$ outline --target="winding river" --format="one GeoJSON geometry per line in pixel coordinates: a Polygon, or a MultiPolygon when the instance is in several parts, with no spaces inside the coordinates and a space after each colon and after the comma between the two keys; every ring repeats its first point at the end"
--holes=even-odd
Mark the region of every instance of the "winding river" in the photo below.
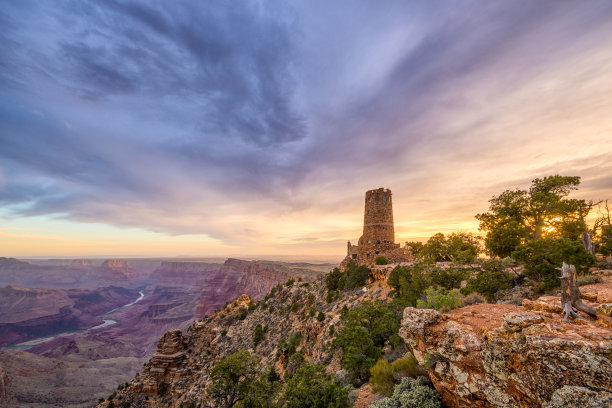
{"type": "Polygon", "coordinates": [[[45,336],[8,346],[3,348],[10,349],[15,349],[26,350],[37,345],[42,344],[53,339],[67,335],[78,333],[84,333],[116,324],[118,321],[111,319],[104,319],[104,316],[107,316],[120,310],[131,306],[141,301],[145,296],[143,291],[139,291],[139,297],[135,300],[129,303],[114,309],[98,317],[102,318],[103,323],[86,329],[64,332],[48,336],[45,336]]]}

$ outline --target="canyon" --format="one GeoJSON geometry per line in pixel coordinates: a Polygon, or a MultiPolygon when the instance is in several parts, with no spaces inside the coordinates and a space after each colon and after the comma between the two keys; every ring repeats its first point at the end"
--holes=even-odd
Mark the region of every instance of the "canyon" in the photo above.
{"type": "Polygon", "coordinates": [[[185,329],[195,320],[207,316],[241,293],[248,293],[255,299],[261,299],[272,287],[293,277],[309,282],[332,266],[311,264],[231,259],[225,261],[207,260],[21,260],[3,257],[0,261],[0,281],[8,285],[0,289],[0,344],[4,347],[0,352],[0,406],[48,406],[85,407],[106,396],[120,383],[129,380],[155,351],[158,340],[167,331],[174,328],[185,329]]]}

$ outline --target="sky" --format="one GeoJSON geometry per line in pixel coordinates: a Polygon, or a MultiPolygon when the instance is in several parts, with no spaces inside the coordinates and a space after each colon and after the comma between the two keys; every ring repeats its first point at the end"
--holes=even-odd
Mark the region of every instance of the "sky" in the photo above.
{"type": "Polygon", "coordinates": [[[63,1],[0,1],[0,256],[215,256],[324,258],[342,260],[348,239],[355,242],[361,234],[365,190],[383,187],[393,190],[396,242],[425,239],[437,232],[479,232],[474,215],[487,210],[489,198],[509,188],[527,188],[534,178],[554,174],[582,176],[578,198],[612,199],[612,4],[609,0],[347,1],[63,1]]]}

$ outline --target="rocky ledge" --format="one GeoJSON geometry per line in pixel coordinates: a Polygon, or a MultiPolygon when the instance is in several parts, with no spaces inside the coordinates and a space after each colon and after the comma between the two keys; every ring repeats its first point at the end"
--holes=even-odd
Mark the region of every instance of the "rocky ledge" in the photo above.
{"type": "Polygon", "coordinates": [[[405,309],[400,334],[418,360],[427,370],[445,405],[449,407],[561,407],[566,402],[578,398],[579,404],[568,406],[609,407],[612,403],[612,330],[585,321],[566,323],[561,316],[544,311],[531,311],[519,306],[503,304],[478,304],[442,314],[434,310],[409,308],[405,309]]]}

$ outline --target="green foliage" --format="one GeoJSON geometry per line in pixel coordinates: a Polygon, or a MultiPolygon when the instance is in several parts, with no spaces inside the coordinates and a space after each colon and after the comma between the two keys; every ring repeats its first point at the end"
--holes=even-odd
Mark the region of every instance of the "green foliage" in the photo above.
{"type": "Polygon", "coordinates": [[[370,272],[369,268],[363,265],[358,267],[353,261],[347,266],[346,275],[346,282],[344,285],[344,289],[352,289],[364,286],[368,281],[370,272]]]}
{"type": "Polygon", "coordinates": [[[423,246],[424,246],[422,242],[412,241],[410,242],[406,242],[405,244],[407,248],[409,248],[411,254],[417,259],[423,258],[422,257],[422,253],[423,246]]]}
{"type": "Polygon", "coordinates": [[[339,268],[336,267],[330,272],[326,275],[325,280],[326,285],[329,291],[342,290],[344,287],[345,273],[341,272],[339,268]]]}
{"type": "Polygon", "coordinates": [[[285,342],[284,340],[281,344],[282,348],[284,345],[285,351],[286,349],[285,354],[289,357],[295,353],[302,339],[301,334],[298,332],[293,332],[285,342]]]}
{"type": "Polygon", "coordinates": [[[553,238],[576,239],[587,229],[584,219],[590,209],[591,205],[584,200],[566,199],[567,195],[579,185],[581,177],[567,177],[555,175],[542,178],[534,179],[529,190],[507,190],[489,200],[490,204],[488,212],[476,215],[480,223],[480,230],[486,231],[485,247],[490,254],[502,257],[509,256],[523,244],[532,240],[539,240],[543,238],[553,238]]]}
{"type": "Polygon", "coordinates": [[[415,377],[420,374],[420,368],[417,359],[411,354],[407,357],[398,359],[391,364],[392,369],[395,376],[404,377],[408,376],[415,377]]]}
{"type": "Polygon", "coordinates": [[[429,267],[429,276],[431,285],[436,286],[440,286],[448,290],[461,287],[461,282],[467,278],[469,274],[468,270],[462,267],[456,266],[451,266],[446,268],[436,267],[429,267]]]}
{"type": "Polygon", "coordinates": [[[255,327],[253,335],[253,348],[256,348],[258,345],[263,339],[265,335],[265,331],[261,324],[257,324],[255,327]]]}
{"type": "Polygon", "coordinates": [[[388,396],[392,394],[394,386],[393,368],[385,359],[379,359],[376,363],[370,370],[370,377],[369,382],[372,387],[373,392],[383,395],[388,396]]]}
{"type": "Polygon", "coordinates": [[[295,282],[295,279],[292,278],[288,280],[285,284],[285,286],[290,287],[288,286],[292,286],[295,282]]]}
{"type": "Polygon", "coordinates": [[[388,279],[388,284],[396,290],[396,295],[401,298],[404,305],[414,306],[425,289],[431,285],[431,280],[429,274],[426,269],[437,268],[423,262],[421,262],[409,267],[399,266],[393,269],[388,279]]]}
{"type": "Polygon", "coordinates": [[[451,261],[462,264],[471,263],[475,261],[480,251],[480,243],[477,237],[470,233],[453,233],[446,237],[441,233],[437,233],[428,240],[423,246],[420,252],[421,257],[428,262],[436,262],[451,261]]]}
{"type": "Polygon", "coordinates": [[[399,385],[396,386],[391,397],[384,398],[374,402],[369,405],[370,408],[441,408],[442,404],[439,394],[431,387],[427,378],[421,376],[414,379],[408,377],[404,377],[399,385]]]}
{"type": "Polygon", "coordinates": [[[387,258],[383,256],[378,256],[377,258],[376,256],[375,263],[377,265],[387,265],[389,262],[387,258]]]}
{"type": "Polygon", "coordinates": [[[330,325],[328,331],[329,336],[333,336],[335,332],[335,327],[334,325],[330,325]]]}
{"type": "Polygon", "coordinates": [[[466,286],[461,290],[463,294],[469,294],[473,292],[476,292],[486,297],[488,301],[493,301],[495,295],[498,291],[508,289],[512,287],[512,278],[505,272],[506,266],[506,262],[493,259],[484,262],[480,270],[475,277],[468,279],[466,286]]]}
{"type": "Polygon", "coordinates": [[[111,399],[106,406],[106,408],[114,408],[115,406],[113,401],[111,399]]]}
{"type": "Polygon", "coordinates": [[[339,332],[334,341],[334,346],[343,348],[343,355],[341,361],[342,367],[346,369],[355,384],[361,384],[369,378],[369,370],[380,357],[382,348],[391,337],[398,332],[401,317],[395,314],[390,306],[379,301],[373,302],[365,301],[359,306],[352,309],[342,316],[344,326],[339,332]]]}
{"type": "Polygon", "coordinates": [[[314,307],[311,307],[309,311],[309,317],[314,317],[316,313],[316,311],[314,307]]]}
{"type": "Polygon", "coordinates": [[[248,310],[243,308],[240,309],[240,315],[239,313],[238,318],[239,320],[243,320],[247,317],[248,313],[248,310]]]}
{"type": "Polygon", "coordinates": [[[461,295],[458,289],[447,290],[440,288],[428,287],[423,294],[423,299],[419,299],[417,302],[417,307],[421,309],[435,309],[444,312],[448,312],[448,311],[461,306],[461,295]]]}
{"type": "Polygon", "coordinates": [[[267,378],[270,383],[272,383],[280,381],[281,377],[280,376],[276,371],[273,365],[269,368],[268,375],[267,373],[268,378],[267,378]]]}
{"type": "Polygon", "coordinates": [[[235,407],[245,408],[258,407],[272,407],[274,397],[279,390],[278,382],[269,382],[269,372],[261,364],[257,355],[251,355],[247,350],[240,350],[225,357],[217,362],[210,373],[210,384],[206,391],[208,397],[214,402],[216,407],[226,408],[235,407]]]}
{"type": "Polygon", "coordinates": [[[311,292],[308,296],[307,300],[309,305],[311,305],[315,302],[316,298],[317,297],[313,294],[311,292]]]}
{"type": "Polygon", "coordinates": [[[587,275],[578,278],[578,285],[581,286],[592,284],[601,283],[603,282],[603,278],[601,276],[591,275],[587,275]]]}
{"type": "Polygon", "coordinates": [[[324,321],[325,319],[325,314],[322,312],[320,310],[317,316],[317,320],[320,322],[324,321]]]}
{"type": "Polygon", "coordinates": [[[254,310],[257,306],[253,301],[250,301],[248,305],[248,312],[250,312],[254,310]]]}
{"type": "Polygon", "coordinates": [[[349,407],[348,391],[338,381],[326,375],[324,366],[306,364],[300,368],[288,382],[283,397],[285,404],[285,408],[331,408],[329,407],[342,408],[349,407]]]}
{"type": "Polygon", "coordinates": [[[605,256],[609,256],[612,255],[612,226],[608,225],[604,225],[601,230],[601,235],[599,244],[597,246],[597,252],[605,256]]]}
{"type": "Polygon", "coordinates": [[[545,290],[559,285],[559,269],[563,262],[576,266],[577,271],[583,273],[588,271],[589,266],[594,264],[595,258],[586,250],[581,242],[572,240],[564,239],[545,238],[545,239],[530,241],[518,247],[512,254],[513,258],[525,265],[524,274],[529,277],[539,282],[540,289],[545,290]]]}

